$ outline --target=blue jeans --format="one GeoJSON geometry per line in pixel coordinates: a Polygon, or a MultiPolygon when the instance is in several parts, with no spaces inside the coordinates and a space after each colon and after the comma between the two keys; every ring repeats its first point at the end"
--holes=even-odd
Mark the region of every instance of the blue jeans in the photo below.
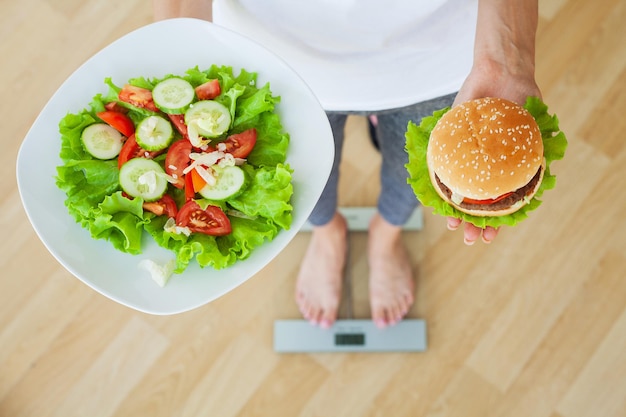
{"type": "Polygon", "coordinates": [[[401,226],[407,221],[419,203],[407,181],[408,173],[405,166],[408,161],[408,155],[405,150],[405,135],[409,121],[419,124],[422,118],[430,115],[435,111],[452,105],[456,94],[456,93],[401,108],[376,112],[327,112],[335,143],[335,157],[332,169],[326,185],[309,219],[310,223],[315,226],[320,226],[329,222],[333,217],[337,209],[337,191],[339,176],[339,169],[342,153],[346,120],[349,115],[377,115],[378,123],[375,129],[375,133],[382,159],[380,175],[381,185],[381,192],[378,198],[377,207],[379,213],[386,221],[394,225],[401,226]]]}

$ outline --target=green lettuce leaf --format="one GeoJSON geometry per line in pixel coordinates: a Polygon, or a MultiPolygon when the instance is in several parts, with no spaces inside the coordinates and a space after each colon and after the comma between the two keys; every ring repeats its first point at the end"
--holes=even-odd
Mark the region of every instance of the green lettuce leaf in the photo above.
{"type": "Polygon", "coordinates": [[[450,108],[443,109],[436,111],[430,116],[423,118],[419,126],[412,122],[408,123],[406,135],[406,150],[408,154],[409,160],[406,166],[409,176],[408,181],[421,204],[432,208],[434,213],[442,216],[459,218],[482,228],[487,226],[498,227],[505,225],[512,226],[527,218],[529,212],[536,209],[541,203],[540,198],[545,191],[554,188],[556,184],[556,177],[550,173],[550,165],[553,161],[563,159],[568,143],[564,133],[559,128],[559,122],[557,116],[548,114],[548,107],[538,97],[528,97],[524,106],[536,120],[542,135],[544,146],[544,155],[546,162],[546,168],[542,182],[537,192],[531,201],[516,212],[505,216],[483,217],[474,216],[460,211],[443,200],[435,190],[430,180],[426,160],[426,153],[430,134],[438,121],[450,108]]]}
{"type": "Polygon", "coordinates": [[[263,167],[259,169],[253,170],[246,166],[243,166],[247,174],[251,179],[249,187],[242,193],[228,201],[229,205],[240,212],[248,216],[253,217],[260,216],[268,221],[277,225],[285,229],[289,229],[292,218],[292,208],[290,201],[293,191],[293,187],[291,181],[291,175],[292,171],[288,165],[279,164],[275,167],[263,167]]]}

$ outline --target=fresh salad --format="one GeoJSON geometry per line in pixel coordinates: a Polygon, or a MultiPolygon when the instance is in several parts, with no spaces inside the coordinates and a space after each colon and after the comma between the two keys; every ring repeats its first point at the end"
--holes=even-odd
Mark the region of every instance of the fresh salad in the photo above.
{"type": "Polygon", "coordinates": [[[106,239],[118,250],[132,254],[141,254],[143,239],[151,237],[161,246],[176,254],[169,272],[182,273],[194,259],[202,267],[225,268],[249,256],[252,250],[275,237],[281,229],[289,229],[292,218],[292,170],[285,160],[289,139],[274,108],[281,98],[272,94],[269,85],[257,86],[256,74],[242,69],[236,76],[231,67],[214,65],[208,69],[191,68],[183,74],[150,79],[143,77],[133,78],[123,85],[115,85],[110,77],[104,80],[108,88],[107,94],[96,94],[86,108],[76,114],[67,114],[59,123],[62,165],[57,167],[56,185],[68,195],[65,202],[70,215],[96,239],[106,239]]]}

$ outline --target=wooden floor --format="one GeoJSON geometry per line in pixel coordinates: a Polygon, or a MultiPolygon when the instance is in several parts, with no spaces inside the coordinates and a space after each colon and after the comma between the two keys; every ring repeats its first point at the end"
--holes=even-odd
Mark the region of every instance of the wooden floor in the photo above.
{"type": "MultiPolygon", "coordinates": [[[[0,1],[0,112],[3,121],[0,194],[0,254],[0,417],[51,416],[299,416],[626,417],[626,24],[626,2],[619,0],[541,0],[537,76],[550,110],[557,113],[570,142],[567,158],[552,165],[559,186],[545,195],[544,205],[519,227],[504,230],[493,245],[464,246],[461,234],[446,231],[443,219],[426,214],[424,231],[405,233],[418,273],[417,301],[409,317],[427,319],[430,345],[426,353],[279,355],[272,348],[272,326],[275,319],[299,318],[293,299],[294,278],[309,236],[301,233],[273,263],[235,291],[197,310],[175,316],[157,317],[135,312],[95,293],[65,271],[39,242],[21,207],[15,180],[15,158],[22,139],[47,100],[67,76],[87,58],[117,37],[152,21],[147,0],[37,0],[0,1]]],[[[380,161],[369,145],[363,119],[350,119],[344,174],[341,205],[374,205],[378,181],[370,167],[380,161]]],[[[365,234],[352,236],[355,316],[368,318],[365,234]]]]}

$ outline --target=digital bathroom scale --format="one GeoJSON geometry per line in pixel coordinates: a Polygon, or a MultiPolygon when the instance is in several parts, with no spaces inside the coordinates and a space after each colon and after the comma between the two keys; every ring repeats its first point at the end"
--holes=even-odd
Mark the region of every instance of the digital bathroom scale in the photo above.
{"type": "Polygon", "coordinates": [[[352,352],[414,352],[425,351],[427,347],[426,324],[424,320],[412,319],[405,319],[395,325],[380,329],[375,326],[372,320],[349,320],[337,320],[330,329],[324,329],[311,325],[307,320],[277,320],[274,324],[274,350],[279,353],[352,352]]]}
{"type": "MultiPolygon", "coordinates": [[[[299,319],[275,320],[274,325],[274,350],[279,353],[386,352],[421,352],[427,350],[427,330],[425,320],[417,319],[405,319],[392,326],[380,329],[369,319],[352,319],[352,297],[350,263],[348,258],[344,279],[343,303],[348,315],[347,319],[338,319],[330,328],[326,329],[311,325],[307,320],[299,319]]],[[[340,208],[339,211],[347,218],[349,231],[365,231],[372,215],[376,212],[376,208],[366,207],[340,208]]],[[[423,224],[421,211],[418,207],[403,229],[407,230],[420,230],[423,224]]],[[[311,227],[306,225],[301,231],[309,231],[311,227]]]]}

